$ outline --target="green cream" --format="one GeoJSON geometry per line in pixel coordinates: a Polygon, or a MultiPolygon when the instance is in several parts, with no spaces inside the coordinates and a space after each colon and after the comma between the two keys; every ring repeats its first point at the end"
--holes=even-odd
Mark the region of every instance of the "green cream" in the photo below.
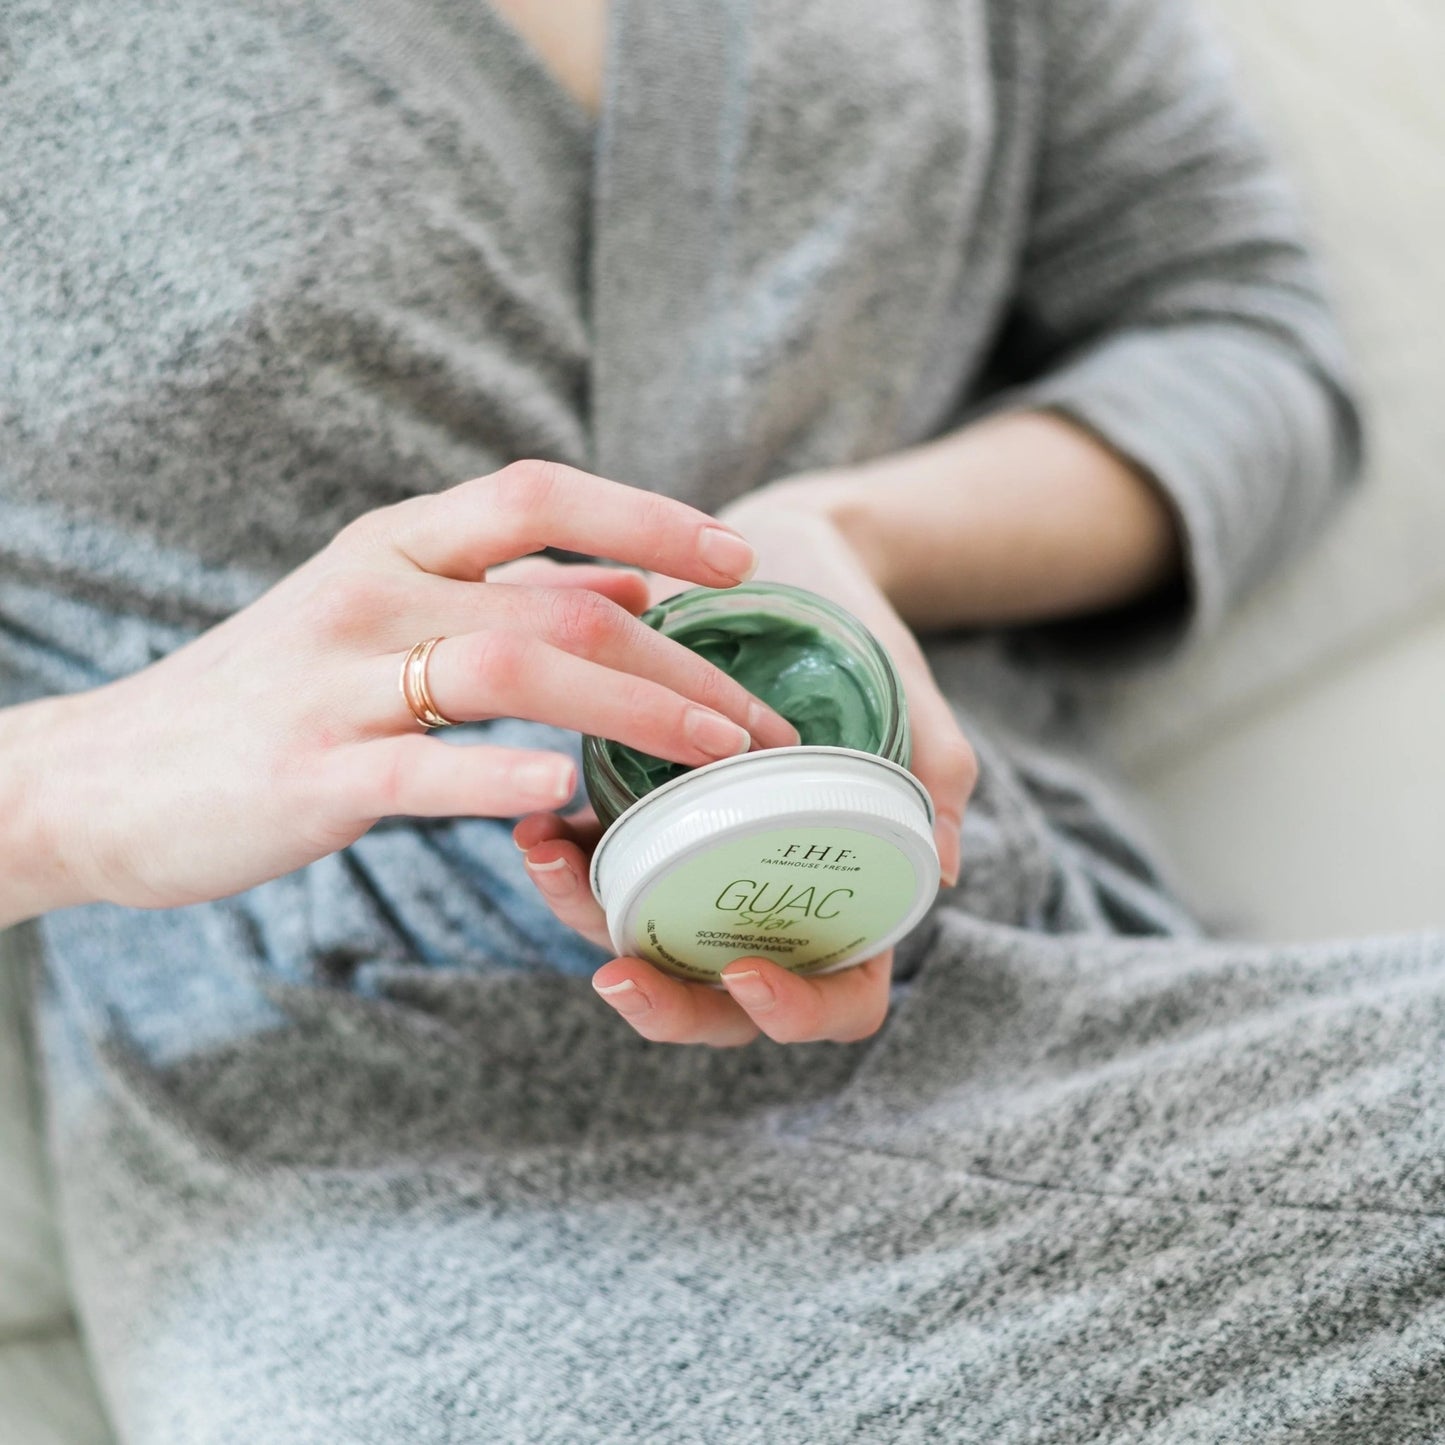
{"type": "MultiPolygon", "coordinates": [[[[853,652],[812,625],[763,611],[742,611],[669,627],[668,635],[711,662],[791,722],[805,745],[839,746],[878,754],[884,744],[884,702],[869,671],[853,652]]],[[[639,798],[690,769],[610,742],[605,746],[620,779],[639,798]]]]}

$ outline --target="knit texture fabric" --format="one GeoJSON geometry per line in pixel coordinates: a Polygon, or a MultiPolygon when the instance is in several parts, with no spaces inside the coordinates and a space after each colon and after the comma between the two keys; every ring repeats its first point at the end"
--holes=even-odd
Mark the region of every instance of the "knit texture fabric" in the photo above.
{"type": "MultiPolygon", "coordinates": [[[[648,1044],[605,1010],[586,978],[603,956],[551,921],[499,821],[389,823],[337,856],[230,901],[154,914],[100,906],[55,913],[30,931],[49,1120],[69,1260],[86,1338],[125,1445],[630,1441],[1367,1442],[1445,1439],[1441,1046],[1445,1032],[1445,938],[1262,949],[1207,941],[1088,757],[1077,704],[1090,670],[1130,666],[1202,632],[1314,531],[1357,471],[1359,430],[1340,344],[1288,193],[1234,99],[1218,52],[1177,0],[613,1],[604,113],[594,126],[511,31],[477,0],[117,0],[108,6],[11,4],[0,53],[7,159],[0,188],[0,681],[6,701],[90,686],[142,666],[241,605],[364,509],[542,454],[714,507],[776,476],[883,455],[996,407],[1055,407],[1149,470],[1181,518],[1190,583],[1176,603],[1020,637],[933,638],[929,651],[984,764],[964,828],[964,877],[902,949],[891,1019],[861,1044],[717,1051],[648,1044]]],[[[499,722],[498,741],[576,744],[538,727],[499,722]]]]}

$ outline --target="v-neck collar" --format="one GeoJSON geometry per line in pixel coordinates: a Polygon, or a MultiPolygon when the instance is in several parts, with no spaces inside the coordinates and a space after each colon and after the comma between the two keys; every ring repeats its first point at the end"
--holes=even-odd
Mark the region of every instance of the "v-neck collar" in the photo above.
{"type": "Polygon", "coordinates": [[[594,467],[603,474],[691,499],[708,458],[728,449],[726,392],[736,384],[727,296],[737,179],[748,119],[747,0],[682,0],[665,6],[613,0],[609,16],[606,75],[594,157],[590,266],[591,336],[590,427],[594,467]]]}
{"type": "Polygon", "coordinates": [[[600,92],[603,98],[598,115],[594,116],[563,83],[529,40],[488,0],[479,0],[499,44],[509,49],[511,59],[526,78],[549,94],[552,108],[566,114],[569,127],[590,143],[595,143],[606,101],[608,76],[611,66],[611,13],[616,0],[609,0],[608,40],[604,50],[604,75],[600,92]]]}
{"type": "Polygon", "coordinates": [[[601,117],[594,146],[588,296],[591,344],[588,431],[594,471],[684,499],[711,511],[781,473],[868,457],[924,438],[958,410],[962,384],[956,369],[938,365],[961,321],[954,308],[997,305],[997,278],[980,274],[980,295],[962,287],[978,239],[970,231],[991,173],[994,119],[985,0],[938,8],[923,0],[892,7],[861,7],[839,51],[808,61],[810,36],[829,36],[834,10],[752,0],[612,1],[601,117]]]}

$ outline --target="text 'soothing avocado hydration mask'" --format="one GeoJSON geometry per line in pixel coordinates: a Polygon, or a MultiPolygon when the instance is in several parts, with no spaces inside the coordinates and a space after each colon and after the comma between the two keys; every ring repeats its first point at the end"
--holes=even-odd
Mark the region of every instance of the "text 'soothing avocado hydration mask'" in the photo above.
{"type": "Polygon", "coordinates": [[[924,914],[939,885],[929,796],[906,769],[910,752],[906,699],[891,659],[858,621],[821,597],[792,587],[754,584],[724,591],[699,589],[681,594],[644,615],[644,621],[703,655],[792,722],[800,730],[800,746],[754,753],[691,770],[594,737],[584,744],[584,775],[589,796],[607,830],[593,857],[592,881],[619,953],[643,957],[679,977],[711,982],[737,956],[764,956],[798,973],[820,973],[859,962],[898,941],[924,914]]]}

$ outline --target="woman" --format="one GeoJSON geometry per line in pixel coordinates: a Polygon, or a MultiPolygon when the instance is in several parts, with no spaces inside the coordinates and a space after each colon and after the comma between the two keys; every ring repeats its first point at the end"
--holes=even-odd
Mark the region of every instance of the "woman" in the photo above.
{"type": "Polygon", "coordinates": [[[126,1442],[1313,1438],[1377,1440],[1429,1415],[1440,1257],[1431,1210],[1428,1132],[1394,1106],[1425,1089],[1440,940],[1273,952],[1207,944],[1077,750],[1081,681],[1201,633],[1310,533],[1358,470],[1357,425],[1338,339],[1288,196],[1230,95],[1217,55],[1174,0],[915,0],[880,6],[405,0],[205,0],[178,13],[133,0],[97,12],[38,6],[7,17],[6,349],[0,634],[6,660],[0,918],[37,918],[37,1013],[66,1240],[85,1332],[126,1442]],[[922,776],[938,804],[944,896],[900,954],[813,982],[738,959],[723,996],[609,955],[584,878],[590,831],[561,813],[576,788],[575,731],[598,731],[685,763],[791,740],[789,725],[633,616],[679,584],[731,585],[753,570],[832,594],[871,623],[905,669],[922,776]],[[413,645],[439,636],[427,676],[437,712],[482,727],[428,740],[395,685],[413,645]],[[522,558],[549,547],[630,564],[651,575],[522,558]]]}

